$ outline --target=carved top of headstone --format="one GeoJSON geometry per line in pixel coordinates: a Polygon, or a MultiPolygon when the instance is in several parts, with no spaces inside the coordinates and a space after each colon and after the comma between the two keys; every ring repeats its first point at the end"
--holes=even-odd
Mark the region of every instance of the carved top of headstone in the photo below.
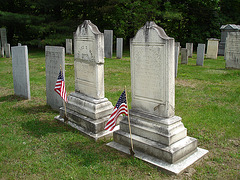
{"type": "Polygon", "coordinates": [[[154,22],[148,22],[140,29],[139,29],[135,36],[131,41],[131,58],[132,100],[132,109],[140,110],[152,114],[164,117],[170,117],[174,115],[175,107],[175,89],[174,66],[175,61],[174,58],[174,38],[168,37],[163,29],[155,24],[154,22]]]}
{"type": "Polygon", "coordinates": [[[226,30],[232,30],[232,29],[236,30],[240,30],[240,25],[230,24],[226,24],[228,25],[222,25],[220,29],[221,30],[225,29],[226,30]]]}
{"type": "Polygon", "coordinates": [[[74,34],[74,44],[75,42],[74,49],[74,56],[75,60],[80,61],[88,61],[89,63],[93,62],[98,63],[104,63],[104,58],[101,51],[103,51],[103,49],[101,48],[97,48],[100,46],[99,42],[103,41],[103,33],[102,33],[98,30],[97,26],[92,23],[91,22],[90,20],[86,20],[80,25],[79,25],[75,33],[74,34]]]}

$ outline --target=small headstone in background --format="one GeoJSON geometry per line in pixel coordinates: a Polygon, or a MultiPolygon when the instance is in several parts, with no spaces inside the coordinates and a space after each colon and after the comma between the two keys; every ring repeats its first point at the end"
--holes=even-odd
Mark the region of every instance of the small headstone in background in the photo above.
{"type": "Polygon", "coordinates": [[[116,58],[121,59],[122,58],[123,48],[123,38],[117,38],[116,53],[116,58]]]}
{"type": "Polygon", "coordinates": [[[0,56],[3,57],[4,57],[4,47],[1,47],[1,51],[0,49],[1,53],[0,56]]]}
{"type": "Polygon", "coordinates": [[[226,67],[227,68],[229,68],[240,69],[240,32],[232,32],[230,33],[229,33],[226,39],[225,53],[226,67]]]}
{"type": "Polygon", "coordinates": [[[186,43],[187,55],[188,57],[192,57],[193,51],[193,43],[186,43]]]}
{"type": "Polygon", "coordinates": [[[177,77],[178,63],[179,51],[179,47],[177,43],[177,47],[175,43],[175,79],[177,77]]]}
{"type": "Polygon", "coordinates": [[[66,54],[72,54],[72,39],[66,39],[66,54]]]}
{"type": "Polygon", "coordinates": [[[11,56],[11,51],[10,47],[11,49],[10,44],[7,44],[6,47],[6,51],[5,49],[6,54],[6,58],[10,58],[11,56]]]}
{"type": "Polygon", "coordinates": [[[198,44],[197,51],[197,58],[196,65],[203,66],[204,61],[205,49],[205,44],[198,44]]]}
{"type": "Polygon", "coordinates": [[[113,30],[104,30],[104,56],[107,58],[112,58],[113,46],[113,30]]]}
{"type": "Polygon", "coordinates": [[[16,95],[29,99],[31,98],[30,94],[30,90],[29,71],[28,54],[28,50],[27,46],[23,46],[19,47],[20,46],[16,46],[11,48],[12,54],[12,61],[13,77],[14,91],[16,95]]]}
{"type": "Polygon", "coordinates": [[[21,43],[18,43],[18,46],[21,46],[21,43]]]}
{"type": "Polygon", "coordinates": [[[63,99],[54,91],[55,85],[59,74],[60,68],[60,64],[62,69],[62,70],[64,78],[65,78],[65,49],[64,47],[50,46],[45,46],[45,53],[46,73],[46,90],[47,104],[51,106],[54,109],[60,111],[60,107],[64,106],[63,105],[63,99]]]}
{"type": "Polygon", "coordinates": [[[188,59],[187,50],[186,48],[181,48],[181,64],[187,64],[188,63],[188,59]]]}
{"type": "Polygon", "coordinates": [[[210,38],[208,40],[207,47],[207,51],[206,58],[215,59],[217,59],[218,50],[219,40],[220,39],[210,38]]]}
{"type": "Polygon", "coordinates": [[[0,33],[2,46],[4,49],[6,54],[7,37],[6,28],[0,28],[0,33]]]}

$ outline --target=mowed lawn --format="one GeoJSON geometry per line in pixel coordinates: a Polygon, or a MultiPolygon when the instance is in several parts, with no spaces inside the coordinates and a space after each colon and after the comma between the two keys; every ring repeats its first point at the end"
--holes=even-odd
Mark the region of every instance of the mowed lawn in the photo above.
{"type": "MultiPolygon", "coordinates": [[[[182,117],[182,121],[188,130],[188,135],[197,138],[199,147],[209,150],[208,154],[201,160],[193,165],[179,176],[170,176],[162,172],[157,168],[142,161],[128,156],[106,146],[107,140],[103,140],[96,143],[81,134],[76,130],[62,123],[55,121],[54,117],[59,114],[46,105],[45,58],[44,51],[29,49],[29,58],[31,100],[25,100],[14,95],[11,59],[0,58],[0,175],[0,179],[116,179],[240,179],[240,74],[240,70],[225,69],[225,62],[223,56],[216,59],[205,59],[203,67],[196,65],[196,53],[186,66],[179,63],[175,92],[175,115],[182,117]]],[[[126,84],[129,100],[131,104],[131,81],[129,52],[124,52],[124,58],[120,60],[115,58],[105,60],[105,96],[115,105],[126,84]]],[[[66,87],[68,93],[74,91],[74,73],[73,56],[66,55],[66,87]]]]}

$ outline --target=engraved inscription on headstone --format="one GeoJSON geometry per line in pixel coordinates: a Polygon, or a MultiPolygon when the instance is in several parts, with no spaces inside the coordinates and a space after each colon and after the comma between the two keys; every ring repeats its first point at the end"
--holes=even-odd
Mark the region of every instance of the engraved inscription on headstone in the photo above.
{"type": "Polygon", "coordinates": [[[59,111],[59,108],[63,106],[63,101],[62,99],[54,90],[58,75],[59,75],[60,67],[61,66],[64,77],[65,77],[65,49],[64,47],[50,46],[45,46],[45,52],[46,72],[46,88],[47,104],[49,105],[54,109],[59,111]]]}
{"type": "Polygon", "coordinates": [[[14,91],[16,95],[21,96],[27,99],[29,99],[31,98],[30,93],[30,88],[29,73],[28,54],[28,50],[27,46],[23,46],[19,47],[20,46],[16,46],[11,48],[12,50],[12,61],[13,75],[14,91]]]}

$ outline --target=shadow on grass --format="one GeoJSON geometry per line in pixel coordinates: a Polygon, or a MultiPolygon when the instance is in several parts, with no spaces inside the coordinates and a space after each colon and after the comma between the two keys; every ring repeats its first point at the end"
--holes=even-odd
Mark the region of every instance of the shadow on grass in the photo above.
{"type": "Polygon", "coordinates": [[[69,130],[65,128],[63,127],[65,126],[60,125],[53,120],[41,120],[43,121],[37,120],[31,120],[26,122],[25,122],[21,124],[22,128],[27,132],[28,132],[28,134],[33,136],[39,138],[43,136],[45,136],[52,133],[61,133],[68,132],[69,130]]]}
{"type": "Polygon", "coordinates": [[[15,95],[6,95],[8,96],[4,96],[0,97],[0,102],[5,102],[6,101],[10,102],[21,101],[26,100],[26,98],[15,95]]]}
{"type": "Polygon", "coordinates": [[[55,114],[59,112],[57,111],[52,109],[49,105],[45,104],[46,105],[40,105],[36,106],[26,107],[21,106],[17,107],[16,108],[17,111],[22,112],[28,114],[33,114],[46,113],[55,114]]]}

